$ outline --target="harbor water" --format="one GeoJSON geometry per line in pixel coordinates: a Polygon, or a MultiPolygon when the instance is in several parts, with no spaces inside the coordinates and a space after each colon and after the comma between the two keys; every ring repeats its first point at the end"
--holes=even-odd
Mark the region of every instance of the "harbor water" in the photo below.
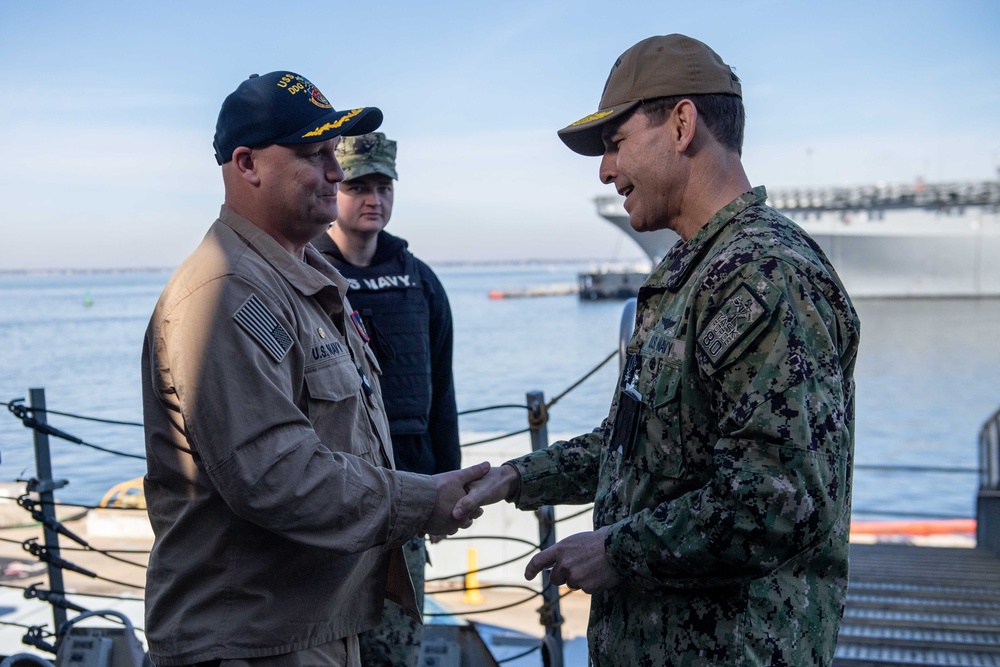
{"type": "MultiPolygon", "coordinates": [[[[1000,299],[857,300],[862,322],[862,342],[856,373],[858,386],[856,464],[975,468],[978,464],[976,441],[980,425],[1000,405],[1000,299]]],[[[166,271],[48,275],[0,274],[0,402],[27,397],[29,387],[43,387],[50,410],[129,422],[141,422],[140,358],[143,333],[156,300],[169,275],[166,271]]],[[[517,266],[435,266],[448,292],[455,320],[455,374],[460,411],[497,405],[524,406],[526,391],[539,390],[551,401],[616,350],[622,301],[581,302],[575,295],[489,300],[489,291],[574,284],[578,272],[596,268],[585,263],[517,266]]],[[[895,518],[898,512],[961,517],[973,516],[977,478],[974,473],[922,473],[857,469],[855,476],[855,518],[895,518]]],[[[54,477],[71,481],[56,497],[65,503],[96,504],[111,485],[144,474],[144,462],[52,439],[54,477]]],[[[615,358],[550,408],[549,440],[583,433],[598,425],[606,414],[618,371],[615,358]]],[[[35,475],[31,432],[6,411],[0,415],[0,480],[11,481],[35,475]]],[[[132,454],[144,454],[142,428],[110,425],[50,415],[51,424],[95,445],[132,454]]],[[[464,444],[527,428],[526,410],[510,407],[462,416],[460,425],[464,444]]],[[[463,450],[466,463],[488,458],[495,463],[527,451],[526,436],[463,450]]]]}

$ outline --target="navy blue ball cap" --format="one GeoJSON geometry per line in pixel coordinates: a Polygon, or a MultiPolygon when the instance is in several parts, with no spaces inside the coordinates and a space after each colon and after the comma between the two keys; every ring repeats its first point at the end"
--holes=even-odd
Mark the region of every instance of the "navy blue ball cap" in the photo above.
{"type": "Polygon", "coordinates": [[[224,100],[220,111],[213,144],[217,162],[221,165],[230,161],[237,147],[259,148],[273,144],[287,145],[318,142],[342,135],[350,136],[371,133],[379,127],[383,119],[382,111],[374,107],[363,107],[342,111],[335,110],[327,99],[308,79],[292,72],[278,71],[262,75],[252,75],[224,100]]]}

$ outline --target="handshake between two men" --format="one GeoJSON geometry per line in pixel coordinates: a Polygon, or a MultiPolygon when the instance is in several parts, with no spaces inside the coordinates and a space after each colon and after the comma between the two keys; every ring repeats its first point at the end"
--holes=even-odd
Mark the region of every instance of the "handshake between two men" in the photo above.
{"type": "MultiPolygon", "coordinates": [[[[483,507],[502,501],[515,502],[520,486],[520,473],[511,464],[492,467],[487,461],[463,469],[435,475],[437,494],[434,508],[424,530],[430,535],[449,535],[468,527],[484,513],[483,507]]],[[[608,526],[595,531],[572,535],[533,556],[525,568],[525,578],[532,581],[540,571],[551,568],[550,581],[554,586],[564,585],[593,594],[618,586],[622,579],[607,557],[605,542],[608,526]]]]}

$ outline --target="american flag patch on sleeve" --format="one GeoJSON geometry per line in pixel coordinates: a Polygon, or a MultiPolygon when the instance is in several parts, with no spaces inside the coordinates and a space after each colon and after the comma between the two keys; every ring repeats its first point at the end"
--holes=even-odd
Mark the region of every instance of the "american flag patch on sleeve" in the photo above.
{"type": "Polygon", "coordinates": [[[241,307],[237,310],[233,317],[251,337],[255,339],[277,362],[281,361],[293,344],[293,340],[274,316],[255,294],[251,294],[241,307]]]}

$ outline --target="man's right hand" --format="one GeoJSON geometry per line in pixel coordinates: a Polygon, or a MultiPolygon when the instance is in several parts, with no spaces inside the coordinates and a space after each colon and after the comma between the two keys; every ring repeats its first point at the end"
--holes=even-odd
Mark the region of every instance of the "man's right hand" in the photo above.
{"type": "Polygon", "coordinates": [[[454,513],[456,503],[466,496],[468,486],[488,473],[490,466],[488,461],[463,469],[432,475],[438,487],[435,502],[431,515],[422,529],[423,532],[434,535],[452,535],[462,528],[468,528],[474,519],[482,515],[482,510],[458,517],[454,513]]]}
{"type": "Polygon", "coordinates": [[[479,479],[467,485],[468,494],[458,501],[454,509],[453,517],[460,521],[481,516],[483,506],[496,503],[508,499],[519,486],[520,480],[518,471],[510,465],[502,465],[493,468],[486,474],[479,479]]]}

